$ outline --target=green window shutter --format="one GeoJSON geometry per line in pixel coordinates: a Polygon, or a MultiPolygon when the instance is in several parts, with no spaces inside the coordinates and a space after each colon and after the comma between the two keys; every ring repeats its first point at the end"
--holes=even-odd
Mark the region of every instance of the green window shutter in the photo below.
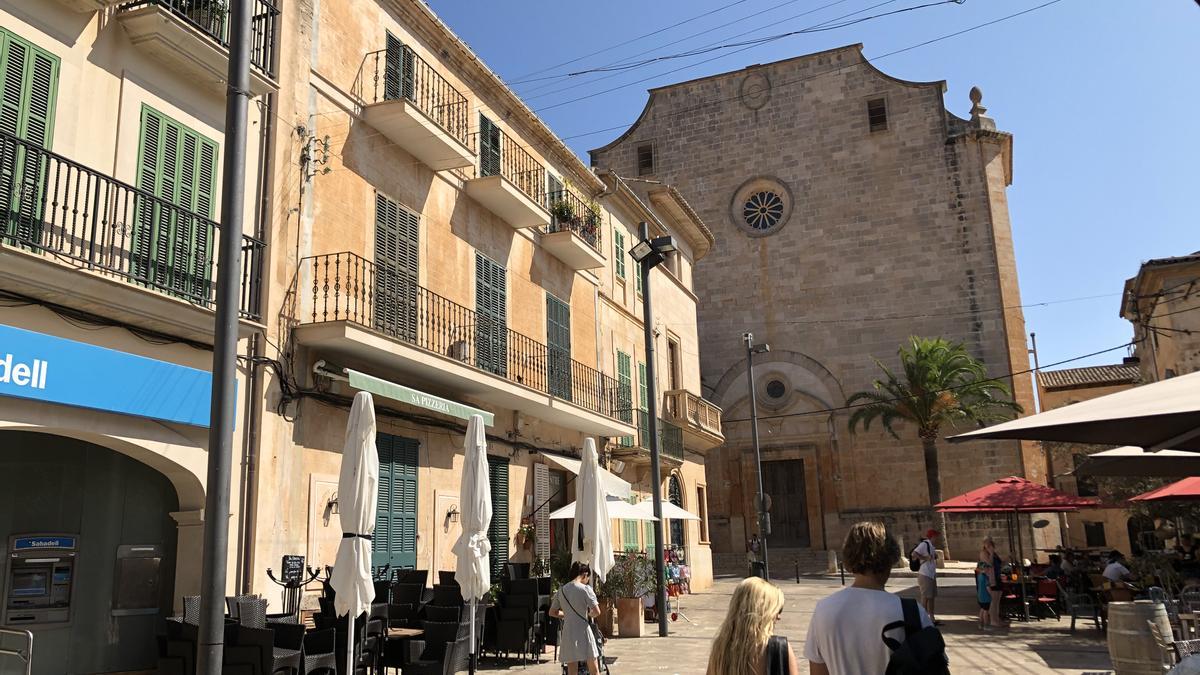
{"type": "Polygon", "coordinates": [[[637,521],[631,520],[621,520],[622,532],[622,549],[625,551],[635,551],[639,549],[637,521]]]}
{"type": "Polygon", "coordinates": [[[561,180],[560,180],[552,174],[547,173],[547,198],[546,205],[548,209],[552,209],[553,203],[557,200],[561,199],[560,193],[564,191],[564,186],[561,180]]]}
{"type": "Polygon", "coordinates": [[[618,229],[614,229],[614,261],[617,278],[626,279],[626,269],[625,260],[626,254],[624,248],[624,233],[618,229]]]}
{"type": "Polygon", "coordinates": [[[570,327],[570,305],[547,293],[547,362],[549,394],[568,401],[572,398],[571,334],[570,327]]]}
{"type": "Polygon", "coordinates": [[[476,314],[475,318],[476,356],[476,367],[503,376],[507,374],[507,314],[506,291],[506,269],[477,252],[476,257],[476,314]]]}
{"type": "Polygon", "coordinates": [[[396,36],[387,31],[385,45],[384,100],[396,100],[402,98],[414,100],[415,92],[415,55],[411,49],[403,44],[396,36]]]}
{"type": "Polygon", "coordinates": [[[377,432],[376,444],[379,457],[380,473],[375,533],[372,544],[372,565],[376,567],[387,565],[394,567],[411,567],[416,565],[416,552],[419,444],[418,440],[377,432]]]}
{"type": "Polygon", "coordinates": [[[535,527],[535,559],[548,561],[551,555],[551,540],[549,515],[551,511],[548,502],[551,498],[549,468],[546,464],[533,464],[533,494],[534,508],[538,510],[533,515],[533,523],[535,527]]]}
{"type": "MultiPolygon", "coordinates": [[[[627,423],[633,423],[632,383],[631,378],[631,362],[630,355],[618,350],[617,357],[618,403],[618,413],[621,420],[627,423]]],[[[634,439],[628,436],[621,438],[620,444],[627,447],[633,445],[634,439]]]]}
{"type": "MultiPolygon", "coordinates": [[[[682,486],[678,476],[673,474],[668,481],[668,501],[675,506],[683,508],[682,495],[682,486]]],[[[678,519],[670,519],[670,542],[673,546],[680,547],[684,546],[685,542],[684,531],[685,521],[678,519]]]]}
{"type": "Polygon", "coordinates": [[[192,300],[208,302],[212,283],[213,255],[212,219],[215,206],[218,148],[216,143],[148,106],[143,106],[139,146],[138,187],[179,208],[170,210],[151,200],[138,200],[133,241],[133,270],[144,281],[192,300]]]}
{"type": "MultiPolygon", "coordinates": [[[[0,131],[46,149],[51,148],[60,59],[0,28],[0,126],[0,131]]],[[[3,215],[4,225],[0,233],[17,239],[18,243],[36,245],[41,242],[45,191],[45,168],[41,155],[30,152],[10,141],[4,141],[0,149],[0,211],[3,215]]]]}
{"type": "Polygon", "coordinates": [[[489,483],[493,512],[488,532],[491,549],[489,556],[492,578],[499,579],[509,558],[509,460],[504,457],[499,457],[488,455],[487,459],[489,467],[489,483]]]}
{"type": "Polygon", "coordinates": [[[479,119],[479,136],[480,176],[488,176],[501,175],[501,131],[497,125],[481,113],[479,119]]]}
{"type": "Polygon", "coordinates": [[[654,546],[654,523],[651,521],[644,521],[644,550],[649,551],[653,550],[654,546]]]}
{"type": "Polygon", "coordinates": [[[639,445],[644,448],[650,448],[649,439],[647,435],[649,430],[649,421],[648,408],[649,396],[648,392],[646,364],[642,362],[638,362],[638,411],[637,420],[639,432],[639,445]]]}
{"type": "Polygon", "coordinates": [[[375,294],[373,310],[375,328],[389,335],[411,342],[417,340],[419,260],[419,214],[376,192],[375,219],[375,294]]]}

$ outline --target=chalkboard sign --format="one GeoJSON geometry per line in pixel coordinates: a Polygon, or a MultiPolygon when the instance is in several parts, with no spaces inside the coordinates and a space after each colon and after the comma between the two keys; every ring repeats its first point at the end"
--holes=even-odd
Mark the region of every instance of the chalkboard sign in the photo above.
{"type": "Polygon", "coordinates": [[[284,555],[282,558],[282,579],[283,583],[288,584],[293,583],[297,584],[303,581],[304,575],[304,571],[305,557],[301,555],[284,555]]]}

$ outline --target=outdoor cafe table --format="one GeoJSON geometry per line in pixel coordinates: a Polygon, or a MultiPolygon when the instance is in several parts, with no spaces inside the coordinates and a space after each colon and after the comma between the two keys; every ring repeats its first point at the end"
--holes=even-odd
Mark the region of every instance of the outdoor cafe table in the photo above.
{"type": "Polygon", "coordinates": [[[1018,609],[1014,616],[1015,620],[1028,621],[1030,604],[1036,600],[1037,581],[1026,578],[1019,582],[1007,581],[1001,581],[1001,593],[1002,611],[1004,607],[1004,597],[1010,595],[1015,597],[1009,601],[1009,606],[1018,609]],[[1022,585],[1025,589],[1022,595],[1022,585]]]}
{"type": "Polygon", "coordinates": [[[425,630],[421,629],[402,627],[388,627],[387,638],[410,639],[417,638],[423,636],[425,630]]]}

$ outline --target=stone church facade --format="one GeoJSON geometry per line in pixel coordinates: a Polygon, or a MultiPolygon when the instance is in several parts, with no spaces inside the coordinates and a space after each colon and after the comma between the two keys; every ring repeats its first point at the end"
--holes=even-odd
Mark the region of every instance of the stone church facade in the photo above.
{"type": "MultiPolygon", "coordinates": [[[[640,118],[617,140],[591,152],[592,164],[630,178],[667,184],[682,190],[714,233],[717,245],[695,270],[702,374],[706,396],[722,407],[726,443],[708,453],[710,535],[718,569],[744,569],[745,542],[756,528],[754,497],[757,482],[750,430],[744,332],[771,350],[754,358],[765,490],[772,498],[771,564],[778,569],[822,549],[839,549],[847,525],[865,518],[884,519],[910,544],[930,523],[921,447],[914,429],[902,427],[899,441],[876,428],[849,432],[846,396],[869,387],[880,371],[874,359],[895,367],[898,347],[912,334],[963,341],[993,376],[1005,376],[1026,410],[1033,411],[1031,377],[1008,374],[1026,370],[1028,361],[1006,196],[1012,177],[1012,135],[998,130],[973,89],[969,119],[955,116],[944,105],[945,82],[908,82],[886,75],[865,60],[859,44],[654,89],[640,118]]],[[[939,445],[944,499],[1007,475],[1022,475],[1044,483],[1044,460],[1036,445],[1007,441],[939,445]]],[[[985,530],[1005,539],[1004,519],[953,516],[948,532],[953,556],[972,560],[985,530]]]]}

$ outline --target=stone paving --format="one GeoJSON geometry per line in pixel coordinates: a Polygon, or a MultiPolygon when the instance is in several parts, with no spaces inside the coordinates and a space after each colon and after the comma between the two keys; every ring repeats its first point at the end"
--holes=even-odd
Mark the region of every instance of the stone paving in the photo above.
{"type": "MultiPolygon", "coordinates": [[[[1014,623],[1010,630],[982,633],[978,628],[970,576],[951,576],[941,580],[939,612],[953,673],[1011,673],[1093,675],[1113,673],[1102,634],[1089,624],[1079,624],[1072,634],[1069,620],[1014,623]]],[[[718,579],[712,590],[684,597],[682,609],[690,620],[671,623],[669,638],[657,638],[655,625],[645,625],[648,637],[610,640],[605,649],[606,656],[618,657],[610,670],[617,674],[668,674],[691,675],[704,673],[712,638],[722,619],[737,578],[718,579]]],[[[777,580],[786,594],[787,604],[777,633],[788,636],[800,658],[802,674],[809,672],[802,656],[804,638],[815,602],[841,588],[838,577],[802,578],[798,585],[794,580],[777,580]]],[[[531,675],[545,675],[562,672],[556,664],[548,663],[552,655],[549,651],[541,665],[487,661],[480,665],[482,670],[527,673],[531,675]]],[[[915,579],[907,574],[890,582],[887,589],[907,597],[916,597],[915,579]]]]}

